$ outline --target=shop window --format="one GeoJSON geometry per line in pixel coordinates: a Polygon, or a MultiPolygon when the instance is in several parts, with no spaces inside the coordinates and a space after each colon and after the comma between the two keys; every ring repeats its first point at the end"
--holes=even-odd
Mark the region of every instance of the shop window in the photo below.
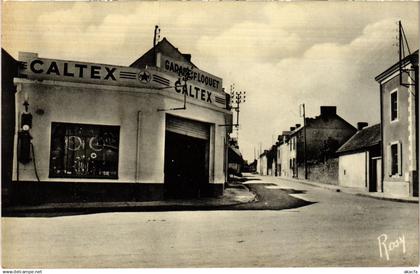
{"type": "Polygon", "coordinates": [[[52,123],[51,137],[50,173],[50,177],[62,178],[66,177],[73,178],[103,178],[116,179],[118,175],[119,139],[119,126],[109,126],[80,124],[58,123],[52,123]]]}
{"type": "Polygon", "coordinates": [[[390,96],[391,96],[390,102],[391,116],[391,121],[394,121],[398,119],[398,93],[396,89],[395,91],[391,92],[390,96]]]}

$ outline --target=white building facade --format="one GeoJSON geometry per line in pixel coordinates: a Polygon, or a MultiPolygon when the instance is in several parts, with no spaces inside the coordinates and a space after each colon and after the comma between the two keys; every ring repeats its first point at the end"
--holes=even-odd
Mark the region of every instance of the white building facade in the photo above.
{"type": "MultiPolygon", "coordinates": [[[[216,77],[212,80],[219,82],[217,88],[193,79],[186,80],[166,72],[159,65],[145,69],[72,61],[41,58],[32,53],[22,53],[18,59],[23,65],[19,77],[14,80],[17,87],[16,102],[16,118],[15,151],[13,175],[14,194],[27,195],[34,191],[38,193],[38,200],[56,195],[55,201],[65,201],[75,199],[107,199],[154,200],[166,197],[196,197],[222,195],[226,175],[225,159],[227,148],[227,135],[231,129],[225,125],[231,124],[232,114],[226,108],[226,94],[221,91],[222,80],[216,77]],[[25,134],[30,134],[30,152],[28,160],[25,134]]],[[[179,67],[183,62],[174,61],[179,67]]],[[[201,74],[197,68],[192,72],[201,74]]]]}

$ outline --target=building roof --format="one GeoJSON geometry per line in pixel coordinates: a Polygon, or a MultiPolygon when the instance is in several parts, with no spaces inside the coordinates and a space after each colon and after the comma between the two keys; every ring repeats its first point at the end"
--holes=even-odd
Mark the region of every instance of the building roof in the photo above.
{"type": "Polygon", "coordinates": [[[180,52],[178,48],[173,45],[165,38],[164,38],[160,41],[153,47],[139,58],[130,65],[130,67],[143,68],[147,66],[156,66],[155,53],[159,52],[166,56],[168,56],[176,60],[188,63],[195,68],[197,68],[191,61],[191,54],[184,54],[180,52]]]}
{"type": "MultiPolygon", "coordinates": [[[[393,73],[399,70],[400,64],[400,62],[396,62],[396,63],[383,72],[376,76],[375,79],[378,82],[380,82],[393,73]]],[[[418,65],[418,60],[419,50],[417,50],[411,54],[407,56],[403,59],[401,61],[401,66],[403,67],[409,64],[410,63],[417,65],[418,65]]]]}
{"type": "Polygon", "coordinates": [[[337,150],[337,153],[342,154],[351,152],[367,150],[369,148],[376,145],[380,144],[381,140],[381,128],[379,123],[374,125],[360,130],[355,134],[345,143],[337,150]]]}
{"type": "MultiPolygon", "coordinates": [[[[307,117],[305,119],[305,126],[301,125],[301,126],[297,128],[292,131],[291,132],[289,136],[291,137],[296,135],[299,132],[306,127],[307,129],[310,128],[315,128],[317,127],[312,125],[318,120],[321,119],[323,119],[323,115],[321,114],[313,118],[307,117]]],[[[355,130],[357,129],[343,118],[337,114],[333,114],[328,116],[333,117],[339,120],[340,120],[349,127],[354,129],[355,130]]]]}

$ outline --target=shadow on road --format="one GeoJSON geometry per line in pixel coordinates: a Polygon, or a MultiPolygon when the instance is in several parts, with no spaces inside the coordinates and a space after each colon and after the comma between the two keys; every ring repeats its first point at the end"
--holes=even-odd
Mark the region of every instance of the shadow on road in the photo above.
{"type": "MultiPolygon", "coordinates": [[[[77,208],[67,207],[55,208],[51,207],[46,210],[38,209],[26,211],[14,212],[3,212],[3,217],[55,217],[113,212],[147,212],[170,211],[194,211],[229,210],[281,210],[301,207],[313,204],[315,203],[291,196],[294,194],[305,194],[306,190],[299,190],[284,188],[271,183],[250,183],[228,182],[226,188],[240,188],[247,189],[255,194],[256,199],[250,202],[233,204],[211,203],[206,202],[206,198],[202,199],[196,199],[185,201],[177,201],[173,203],[158,202],[155,205],[146,207],[139,205],[123,206],[101,205],[97,207],[81,207],[77,208]]],[[[259,180],[261,179],[251,177],[251,178],[244,177],[242,182],[259,180]]],[[[223,198],[211,198],[217,200],[223,198]]]]}
{"type": "Polygon", "coordinates": [[[296,208],[314,204],[314,202],[303,200],[292,196],[289,194],[303,194],[307,192],[303,190],[288,189],[284,189],[274,184],[268,183],[247,183],[243,184],[256,194],[257,201],[251,203],[236,205],[232,206],[231,209],[236,210],[278,210],[296,208]]]}

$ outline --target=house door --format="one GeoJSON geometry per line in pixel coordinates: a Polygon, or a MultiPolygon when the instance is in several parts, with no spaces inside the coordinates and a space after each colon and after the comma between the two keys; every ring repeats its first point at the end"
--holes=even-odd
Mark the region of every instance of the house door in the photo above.
{"type": "Polygon", "coordinates": [[[369,183],[369,192],[382,192],[382,185],[381,166],[381,158],[379,157],[375,157],[377,158],[372,158],[371,163],[369,183]]]}

